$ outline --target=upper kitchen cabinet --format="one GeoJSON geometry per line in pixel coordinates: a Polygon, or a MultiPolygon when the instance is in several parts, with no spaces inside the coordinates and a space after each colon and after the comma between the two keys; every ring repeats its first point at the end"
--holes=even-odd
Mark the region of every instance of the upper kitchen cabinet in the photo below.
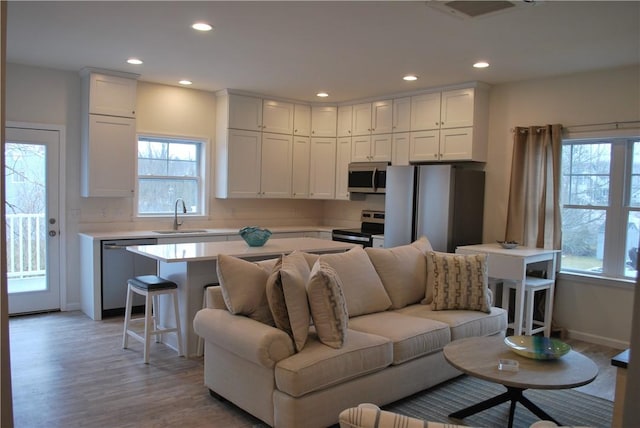
{"type": "Polygon", "coordinates": [[[337,137],[347,137],[353,135],[352,130],[353,106],[339,106],[337,112],[337,137]]]}
{"type": "Polygon", "coordinates": [[[225,106],[227,120],[223,122],[225,127],[236,129],[240,129],[254,131],[262,131],[262,118],[263,108],[262,99],[248,96],[233,94],[227,94],[225,106]]]}
{"type": "Polygon", "coordinates": [[[351,151],[352,137],[339,137],[337,140],[336,163],[336,182],[335,199],[340,199],[349,200],[348,181],[348,166],[351,160],[351,151]]]}
{"type": "Polygon", "coordinates": [[[89,113],[103,115],[133,118],[135,117],[136,102],[137,76],[130,78],[98,73],[89,72],[88,76],[89,82],[88,97],[89,95],[89,113]]]}
{"type": "Polygon", "coordinates": [[[132,197],[135,189],[136,125],[135,114],[137,75],[128,73],[113,72],[113,74],[102,70],[84,68],[81,72],[82,80],[81,122],[81,197],[132,197]]]}
{"type": "Polygon", "coordinates": [[[310,147],[311,143],[309,137],[301,136],[293,136],[293,159],[292,182],[292,198],[309,198],[309,181],[310,159],[310,147]]]}
{"type": "Polygon", "coordinates": [[[393,100],[383,100],[370,103],[366,103],[355,105],[353,107],[352,135],[357,136],[375,134],[384,134],[393,132],[393,117],[392,113],[393,109],[393,100]]]}
{"type": "Polygon", "coordinates": [[[262,197],[271,198],[291,198],[293,159],[293,137],[290,135],[263,133],[262,136],[261,159],[261,173],[260,188],[262,197]]]}
{"type": "Polygon", "coordinates": [[[385,135],[358,136],[352,137],[351,154],[351,162],[390,162],[392,154],[392,134],[383,134],[385,135]]]}
{"type": "Polygon", "coordinates": [[[310,192],[309,197],[312,199],[334,199],[335,195],[336,161],[336,138],[311,138],[310,166],[310,173],[309,180],[310,192]]]}
{"type": "Polygon", "coordinates": [[[392,129],[394,133],[407,132],[411,130],[411,97],[403,97],[405,98],[393,99],[393,114],[392,129]]]}
{"type": "Polygon", "coordinates": [[[486,161],[488,133],[488,87],[482,83],[473,87],[419,95],[411,97],[411,121],[410,162],[486,161]]]}
{"type": "Polygon", "coordinates": [[[292,135],[294,128],[294,105],[290,103],[264,99],[263,101],[262,114],[262,132],[285,134],[292,135]]]}
{"type": "Polygon", "coordinates": [[[312,126],[311,137],[336,137],[337,127],[337,107],[333,106],[312,106],[312,118],[311,122],[312,126]]]}
{"type": "Polygon", "coordinates": [[[295,104],[294,107],[294,130],[293,135],[298,136],[311,136],[311,108],[309,105],[295,104]]]}

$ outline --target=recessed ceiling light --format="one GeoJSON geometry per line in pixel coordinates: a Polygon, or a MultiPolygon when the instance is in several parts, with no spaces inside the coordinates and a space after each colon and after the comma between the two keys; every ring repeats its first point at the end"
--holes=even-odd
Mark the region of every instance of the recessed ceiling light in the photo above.
{"type": "Polygon", "coordinates": [[[329,95],[328,93],[324,92],[321,92],[317,93],[317,96],[320,97],[325,98],[323,97],[328,97],[329,95]]]}
{"type": "Polygon", "coordinates": [[[484,61],[480,61],[473,64],[474,69],[475,68],[485,68],[489,67],[489,63],[484,61]]]}
{"type": "Polygon", "coordinates": [[[127,63],[134,65],[139,65],[143,64],[143,61],[137,58],[129,58],[128,60],[127,58],[127,63]]]}
{"type": "Polygon", "coordinates": [[[179,84],[184,85],[191,85],[193,82],[189,80],[181,80],[180,79],[179,84]]]}
{"type": "Polygon", "coordinates": [[[193,30],[194,29],[200,31],[211,31],[213,27],[209,24],[202,22],[197,22],[192,25],[193,30]]]}
{"type": "Polygon", "coordinates": [[[403,77],[403,80],[408,81],[414,81],[418,79],[419,78],[415,75],[407,75],[403,77]]]}

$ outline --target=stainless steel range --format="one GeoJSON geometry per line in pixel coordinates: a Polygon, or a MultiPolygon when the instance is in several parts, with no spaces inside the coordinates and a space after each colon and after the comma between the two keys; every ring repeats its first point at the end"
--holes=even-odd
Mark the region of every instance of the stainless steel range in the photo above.
{"type": "Polygon", "coordinates": [[[363,210],[361,214],[361,227],[354,229],[334,229],[332,232],[332,240],[336,241],[345,242],[363,245],[365,247],[372,247],[373,243],[373,235],[379,235],[384,234],[385,211],[363,210]]]}

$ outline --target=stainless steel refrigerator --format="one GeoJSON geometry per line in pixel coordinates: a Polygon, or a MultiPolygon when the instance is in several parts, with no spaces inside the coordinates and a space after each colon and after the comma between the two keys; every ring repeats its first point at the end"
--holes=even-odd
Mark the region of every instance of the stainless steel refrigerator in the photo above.
{"type": "Polygon", "coordinates": [[[385,230],[384,235],[385,247],[390,247],[407,244],[423,235],[427,237],[436,251],[454,252],[457,246],[482,243],[482,234],[484,203],[484,188],[485,178],[484,171],[458,165],[417,165],[415,166],[392,166],[387,168],[385,203],[385,230]]]}

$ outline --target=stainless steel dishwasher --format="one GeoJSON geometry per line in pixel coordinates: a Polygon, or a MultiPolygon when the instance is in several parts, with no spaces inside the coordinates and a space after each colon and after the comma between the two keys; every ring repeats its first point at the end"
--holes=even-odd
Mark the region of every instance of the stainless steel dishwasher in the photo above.
{"type": "MultiPolygon", "coordinates": [[[[157,239],[153,238],[145,239],[131,239],[102,241],[101,262],[101,269],[102,317],[123,315],[126,302],[127,286],[127,279],[137,276],[157,273],[157,264],[155,260],[127,251],[126,246],[157,244],[157,239]]],[[[144,298],[139,295],[134,295],[134,310],[140,310],[144,304],[144,298]]]]}

